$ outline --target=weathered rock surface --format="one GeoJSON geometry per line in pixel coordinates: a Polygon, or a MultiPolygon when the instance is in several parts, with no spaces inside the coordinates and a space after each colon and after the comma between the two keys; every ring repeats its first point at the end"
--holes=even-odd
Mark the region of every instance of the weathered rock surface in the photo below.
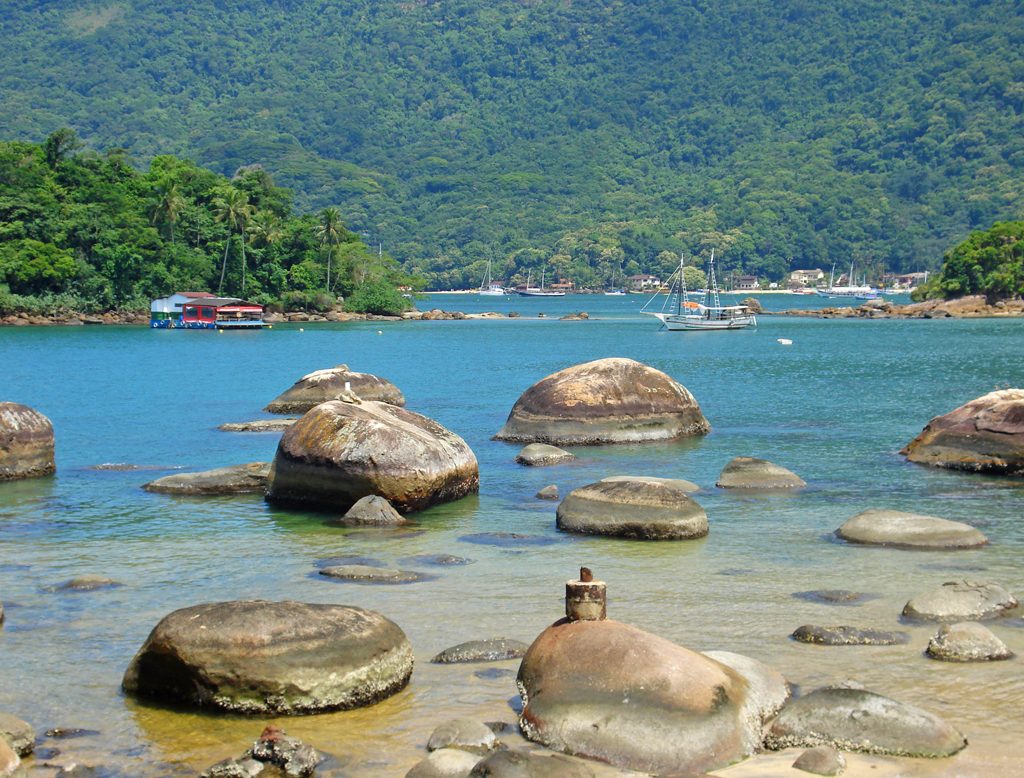
{"type": "Polygon", "coordinates": [[[862,689],[828,687],[788,702],[772,725],[765,744],[770,749],[827,745],[846,750],[900,756],[923,757],[947,757],[959,751],[967,744],[961,733],[936,716],[926,711],[862,689]]]}
{"type": "Polygon", "coordinates": [[[520,641],[504,638],[491,638],[489,639],[468,641],[446,649],[432,658],[431,662],[440,664],[501,661],[523,657],[529,647],[520,641]]]}
{"type": "Polygon", "coordinates": [[[437,727],[428,740],[427,747],[429,751],[433,751],[445,748],[453,748],[479,754],[486,754],[498,747],[498,741],[493,731],[483,723],[471,719],[461,718],[449,721],[437,727]]]}
{"type": "Polygon", "coordinates": [[[728,463],[722,471],[716,484],[720,488],[755,489],[792,489],[806,487],[806,482],[790,470],[765,460],[751,457],[736,457],[728,463]]]}
{"type": "Polygon", "coordinates": [[[889,631],[843,625],[831,626],[809,625],[803,625],[793,632],[791,637],[800,642],[822,645],[835,646],[858,645],[894,645],[907,643],[910,637],[907,633],[896,631],[889,631]]]}
{"type": "Polygon", "coordinates": [[[700,487],[696,484],[690,481],[684,479],[647,476],[619,475],[621,476],[611,476],[601,479],[601,482],[609,483],[624,482],[635,482],[655,484],[661,484],[666,486],[675,488],[687,493],[692,493],[700,491],[700,487]]]}
{"type": "Polygon", "coordinates": [[[986,627],[976,622],[959,622],[941,627],[936,635],[929,642],[925,654],[934,659],[956,662],[978,662],[1011,659],[1014,655],[1003,642],[986,627]]]}
{"type": "Polygon", "coordinates": [[[334,520],[330,523],[346,526],[398,526],[410,523],[398,513],[385,498],[375,495],[369,495],[358,500],[341,518],[334,520]]]}
{"type": "Polygon", "coordinates": [[[266,764],[272,765],[280,769],[289,778],[306,778],[313,775],[318,764],[325,758],[312,747],[293,737],[288,736],[282,729],[268,725],[245,756],[266,764]]]}
{"type": "Polygon", "coordinates": [[[917,620],[954,622],[982,620],[999,617],[1018,608],[1018,601],[1005,589],[997,584],[959,580],[944,583],[937,588],[914,597],[905,605],[902,614],[905,618],[917,620]]]}
{"type": "Polygon", "coordinates": [[[326,567],[319,570],[319,574],[326,577],[360,583],[391,584],[402,584],[415,583],[425,580],[429,577],[419,572],[376,567],[363,565],[341,565],[326,567]]]}
{"type": "Polygon", "coordinates": [[[179,473],[157,479],[142,485],[146,491],[159,493],[192,496],[207,496],[255,493],[262,494],[266,490],[271,464],[266,462],[255,462],[246,464],[230,466],[196,473],[179,473]]]}
{"type": "Polygon", "coordinates": [[[542,755],[510,750],[499,750],[478,763],[469,774],[471,778],[594,778],[594,771],[583,761],[561,755],[542,755]]]}
{"type": "Polygon", "coordinates": [[[435,504],[457,499],[479,490],[478,460],[464,440],[431,419],[387,403],[332,401],[323,403],[307,413],[282,435],[270,474],[266,500],[276,504],[331,510],[346,511],[360,498],[375,494],[385,498],[400,512],[420,510],[435,504]]]}
{"type": "Polygon", "coordinates": [[[35,740],[35,731],[28,723],[10,714],[0,712],[0,740],[6,741],[16,754],[23,757],[33,752],[35,740]]]}
{"type": "Polygon", "coordinates": [[[646,442],[707,434],[711,429],[692,394],[683,386],[660,371],[630,359],[609,358],[570,367],[550,375],[527,389],[514,405],[506,423],[495,437],[499,440],[548,443],[555,445],[581,445],[646,442]]]}
{"type": "Polygon", "coordinates": [[[340,365],[334,368],[319,370],[304,376],[285,392],[273,400],[264,410],[271,413],[305,413],[320,403],[338,399],[346,393],[346,383],[349,384],[349,391],[365,401],[377,401],[397,406],[404,406],[405,402],[404,396],[396,386],[385,379],[370,374],[351,371],[347,365],[340,365]]]}
{"type": "Polygon", "coordinates": [[[768,311],[769,314],[820,318],[914,318],[918,319],[953,318],[1024,317],[1024,300],[1005,300],[989,305],[983,295],[973,295],[949,300],[935,299],[904,305],[897,305],[888,300],[871,300],[859,306],[828,307],[820,309],[798,309],[775,312],[768,311]]]}
{"type": "Polygon", "coordinates": [[[298,417],[290,418],[254,420],[253,421],[234,423],[226,423],[219,426],[218,429],[231,432],[277,432],[282,431],[294,424],[298,417]]]}
{"type": "Polygon", "coordinates": [[[1013,388],[995,391],[973,400],[944,415],[932,419],[918,436],[901,451],[912,462],[946,468],[1005,475],[1024,475],[1024,389],[1013,388]]]}
{"type": "Polygon", "coordinates": [[[46,416],[25,405],[12,402],[0,402],[0,481],[52,475],[56,471],[54,455],[55,444],[52,424],[46,416]]]}
{"type": "Polygon", "coordinates": [[[515,462],[529,466],[549,466],[577,459],[574,455],[555,446],[542,443],[531,443],[524,447],[515,458],[515,462]]]}
{"type": "Polygon", "coordinates": [[[542,488],[536,493],[535,497],[539,499],[550,500],[559,500],[560,498],[557,485],[552,484],[542,488]]]}
{"type": "Polygon", "coordinates": [[[805,751],[795,760],[792,766],[796,769],[817,775],[830,776],[837,776],[846,768],[846,761],[842,754],[834,748],[827,746],[816,746],[805,751]]]}
{"type": "Polygon", "coordinates": [[[568,622],[564,620],[549,627],[534,641],[522,662],[517,681],[524,704],[519,726],[528,738],[555,750],[590,757],[621,767],[644,772],[669,773],[706,770],[724,766],[749,754],[760,743],[763,724],[775,710],[771,691],[755,688],[757,673],[747,678],[724,664],[628,625],[610,620],[568,622]]]}
{"type": "Polygon", "coordinates": [[[0,738],[0,778],[8,778],[8,776],[14,776],[20,772],[21,762],[20,758],[6,741],[0,738]]]}
{"type": "Polygon", "coordinates": [[[556,510],[556,525],[560,530],[581,533],[650,540],[673,540],[699,538],[708,534],[708,520],[703,508],[682,489],[666,481],[631,478],[601,481],[573,490],[563,499],[556,510]]]}
{"type": "Polygon", "coordinates": [[[986,544],[988,540],[984,534],[967,524],[932,516],[882,509],[868,509],[852,517],[834,532],[838,538],[856,543],[914,548],[941,549],[971,548],[986,544]]]}
{"type": "Polygon", "coordinates": [[[425,759],[418,763],[406,773],[405,778],[466,778],[475,766],[484,758],[480,755],[453,748],[444,748],[431,752],[425,759]]]}
{"type": "Polygon", "coordinates": [[[144,697],[240,713],[293,714],[352,708],[372,704],[402,689],[408,682],[413,666],[412,648],[402,629],[378,613],[350,606],[262,601],[213,602],[172,612],[158,623],[130,664],[123,679],[124,691],[144,697]]]}
{"type": "Polygon", "coordinates": [[[744,745],[745,752],[754,753],[761,750],[764,736],[767,732],[767,724],[771,716],[778,712],[791,696],[790,688],[782,674],[764,663],[747,656],[726,651],[716,650],[703,652],[705,656],[735,671],[747,682],[748,689],[741,716],[746,721],[743,730],[747,738],[744,745]]]}

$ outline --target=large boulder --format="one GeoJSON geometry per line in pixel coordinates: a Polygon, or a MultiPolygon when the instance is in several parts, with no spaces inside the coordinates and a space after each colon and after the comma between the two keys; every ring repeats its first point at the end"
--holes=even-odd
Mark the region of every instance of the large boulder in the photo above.
{"type": "Polygon", "coordinates": [[[943,549],[971,548],[986,544],[988,540],[984,534],[969,525],[932,516],[884,509],[868,509],[852,517],[835,531],[836,537],[856,543],[914,548],[943,549]]]}
{"type": "Polygon", "coordinates": [[[765,460],[751,457],[736,457],[728,463],[722,471],[716,485],[721,488],[753,489],[792,489],[806,487],[806,482],[790,470],[765,460]]]}
{"type": "Polygon", "coordinates": [[[711,429],[692,394],[682,385],[660,371],[630,359],[608,358],[566,368],[543,379],[525,391],[516,402],[505,424],[495,437],[499,440],[548,443],[555,445],[585,445],[673,440],[681,437],[707,434],[711,429]]]}
{"type": "Polygon", "coordinates": [[[932,419],[918,436],[901,451],[910,461],[945,468],[1009,475],[1024,475],[1024,389],[1013,388],[995,391],[973,400],[946,414],[932,419]]]}
{"type": "Polygon", "coordinates": [[[283,434],[272,466],[266,499],[275,504],[345,512],[362,497],[379,494],[401,513],[418,510],[479,491],[478,460],[463,439],[429,418],[382,402],[332,401],[317,405],[283,434]]]}
{"type": "Polygon", "coordinates": [[[967,741],[962,734],[933,714],[914,706],[898,702],[863,689],[826,687],[789,702],[774,721],[765,742],[766,746],[773,749],[827,745],[840,749],[898,756],[923,757],[948,757],[965,747],[967,741]]]}
{"type": "Polygon", "coordinates": [[[149,492],[190,496],[204,496],[255,493],[261,494],[265,492],[271,465],[266,462],[255,462],[246,464],[230,466],[194,473],[181,473],[163,477],[144,484],[142,488],[149,492]]]}
{"type": "Polygon", "coordinates": [[[350,371],[347,365],[343,364],[333,368],[316,371],[302,377],[289,389],[273,400],[264,410],[271,413],[305,413],[320,403],[341,398],[348,391],[367,401],[377,401],[403,407],[406,402],[401,391],[389,381],[371,374],[350,371]]]}
{"type": "Polygon", "coordinates": [[[255,600],[197,605],[172,612],[158,623],[128,667],[123,680],[124,691],[148,698],[232,712],[254,714],[301,714],[371,705],[405,687],[413,668],[412,648],[402,629],[379,613],[350,606],[255,600]]]}
{"type": "Polygon", "coordinates": [[[993,583],[960,580],[947,582],[934,589],[916,596],[907,602],[902,612],[903,617],[913,620],[953,622],[980,620],[998,617],[1018,608],[1018,601],[1003,587],[993,583]]]}
{"type": "Polygon", "coordinates": [[[534,642],[521,663],[517,681],[524,704],[520,720],[521,729],[528,738],[558,751],[597,759],[616,766],[644,772],[670,773],[720,768],[752,753],[761,741],[763,723],[778,709],[777,695],[758,689],[759,675],[745,676],[723,663],[626,624],[609,620],[568,622],[564,619],[545,630],[534,642]]]}
{"type": "Polygon", "coordinates": [[[687,494],[686,490],[667,479],[617,477],[600,481],[573,490],[560,503],[556,512],[556,526],[563,531],[649,540],[672,540],[698,538],[708,534],[708,519],[702,507],[687,494]]]}
{"type": "Polygon", "coordinates": [[[53,425],[47,417],[27,406],[11,402],[0,402],[0,481],[45,476],[55,473],[53,425]]]}
{"type": "Polygon", "coordinates": [[[972,662],[1004,660],[1015,656],[1005,644],[985,626],[976,622],[962,622],[943,626],[929,642],[925,654],[934,659],[956,662],[972,662]]]}

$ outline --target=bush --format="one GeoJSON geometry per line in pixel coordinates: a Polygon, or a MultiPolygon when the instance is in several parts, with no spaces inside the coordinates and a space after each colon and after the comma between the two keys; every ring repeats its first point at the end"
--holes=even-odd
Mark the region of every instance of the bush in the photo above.
{"type": "Polygon", "coordinates": [[[395,288],[390,284],[384,281],[369,281],[358,287],[345,301],[345,309],[350,312],[367,313],[382,315],[398,315],[404,311],[409,310],[411,306],[408,300],[395,288]]]}

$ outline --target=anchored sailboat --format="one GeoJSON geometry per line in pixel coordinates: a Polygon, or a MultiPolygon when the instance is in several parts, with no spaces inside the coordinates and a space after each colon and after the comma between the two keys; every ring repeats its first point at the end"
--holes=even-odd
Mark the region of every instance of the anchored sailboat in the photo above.
{"type": "Polygon", "coordinates": [[[667,330],[677,331],[742,329],[756,324],[756,319],[747,305],[721,306],[714,267],[714,249],[712,251],[708,267],[708,281],[702,302],[695,302],[688,299],[685,281],[683,255],[681,254],[679,267],[669,280],[670,290],[661,311],[646,310],[659,295],[654,295],[640,312],[658,318],[667,330]]]}

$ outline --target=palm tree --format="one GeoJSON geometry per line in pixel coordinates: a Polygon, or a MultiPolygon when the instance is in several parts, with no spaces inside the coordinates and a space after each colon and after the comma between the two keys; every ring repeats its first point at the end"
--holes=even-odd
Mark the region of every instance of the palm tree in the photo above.
{"type": "Polygon", "coordinates": [[[320,222],[315,229],[316,238],[324,245],[328,246],[327,285],[327,291],[331,292],[331,261],[334,247],[340,242],[345,230],[342,224],[340,211],[334,207],[323,208],[319,215],[320,222]]]}
{"type": "Polygon", "coordinates": [[[151,208],[151,223],[155,225],[160,220],[169,226],[169,242],[174,243],[173,227],[187,204],[177,183],[165,180],[156,187],[156,199],[151,208]]]}
{"type": "Polygon", "coordinates": [[[275,243],[282,237],[281,223],[279,219],[273,212],[264,210],[255,212],[250,219],[248,226],[248,231],[254,242],[258,242],[265,246],[275,243]]]}
{"type": "Polygon", "coordinates": [[[246,275],[245,242],[245,229],[248,222],[253,213],[253,209],[246,193],[238,189],[231,187],[226,189],[222,195],[216,198],[213,202],[216,220],[228,224],[229,234],[226,243],[218,291],[219,295],[223,287],[227,258],[233,232],[237,230],[241,238],[242,254],[242,294],[244,295],[246,275]]]}

